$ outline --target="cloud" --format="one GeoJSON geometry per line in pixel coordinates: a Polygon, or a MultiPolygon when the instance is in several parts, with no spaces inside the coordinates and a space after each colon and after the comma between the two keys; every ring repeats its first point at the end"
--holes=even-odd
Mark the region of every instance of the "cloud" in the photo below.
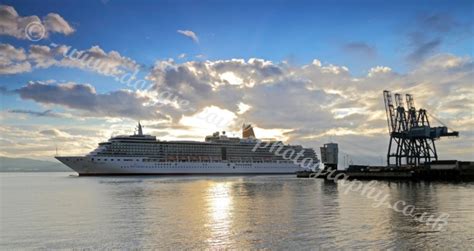
{"type": "Polygon", "coordinates": [[[66,21],[59,15],[55,13],[50,13],[43,19],[44,25],[47,31],[57,33],[68,35],[73,33],[74,29],[69,25],[67,21],[66,21]]]}
{"type": "Polygon", "coordinates": [[[58,58],[65,53],[69,48],[65,46],[60,46],[55,48],[51,48],[48,46],[35,45],[31,45],[29,49],[28,58],[28,62],[32,64],[36,68],[48,68],[55,65],[59,64],[58,58]]]}
{"type": "Polygon", "coordinates": [[[112,51],[106,52],[98,46],[93,46],[86,50],[81,50],[75,49],[70,46],[53,44],[49,46],[41,45],[30,45],[28,52],[21,48],[16,48],[8,44],[0,44],[0,74],[15,74],[32,71],[33,69],[42,68],[57,67],[76,68],[95,72],[103,75],[112,76],[119,76],[129,72],[133,72],[139,69],[140,65],[130,58],[123,56],[118,51],[112,51]]]}
{"type": "MultiPolygon", "coordinates": [[[[270,82],[277,78],[283,73],[281,68],[270,61],[252,58],[246,61],[242,59],[223,60],[211,61],[194,61],[178,64],[173,61],[157,61],[147,78],[150,81],[154,84],[153,89],[162,93],[168,91],[175,93],[182,99],[189,101],[195,109],[188,110],[187,112],[192,112],[207,106],[216,105],[226,109],[235,110],[238,106],[238,101],[242,96],[243,86],[252,86],[257,83],[270,82]],[[216,96],[217,89],[222,95],[216,96]]],[[[176,119],[181,115],[182,111],[169,111],[171,116],[176,119]]]]}
{"type": "Polygon", "coordinates": [[[275,137],[317,148],[331,139],[340,143],[340,150],[364,160],[373,160],[380,165],[380,156],[384,156],[388,137],[382,90],[388,89],[394,92],[410,93],[414,95],[416,108],[425,108],[453,129],[461,131],[461,138],[445,140],[436,146],[442,150],[441,157],[465,159],[472,155],[472,147],[467,142],[474,140],[474,119],[472,115],[474,92],[472,88],[474,76],[473,58],[444,54],[438,54],[427,58],[405,73],[396,72],[387,66],[375,66],[367,72],[366,76],[354,76],[348,68],[342,65],[324,64],[316,59],[305,65],[291,65],[285,62],[277,63],[262,59],[240,59],[195,61],[179,63],[172,60],[157,61],[147,78],[154,85],[148,92],[135,92],[119,90],[106,93],[98,93],[91,85],[74,83],[50,84],[32,82],[16,90],[21,99],[34,101],[44,106],[56,106],[71,110],[79,116],[121,119],[126,118],[148,120],[153,134],[166,135],[165,139],[187,139],[200,140],[214,128],[238,134],[242,123],[252,123],[262,132],[259,136],[275,137]],[[153,102],[166,92],[168,101],[157,105],[153,102]],[[463,150],[448,149],[453,143],[465,146],[463,150]],[[186,100],[189,105],[180,106],[176,100],[186,100]]]}
{"type": "Polygon", "coordinates": [[[20,109],[14,109],[7,111],[10,113],[23,114],[30,115],[38,117],[45,117],[62,118],[69,117],[62,114],[56,113],[51,110],[39,111],[28,110],[20,109]]]}
{"type": "MultiPolygon", "coordinates": [[[[68,47],[66,51],[62,54],[62,58],[58,59],[57,66],[85,69],[106,75],[113,75],[115,76],[123,74],[127,71],[134,71],[139,69],[139,64],[130,58],[123,56],[117,51],[113,51],[106,52],[98,46],[93,46],[89,49],[80,51],[68,47]]],[[[65,46],[56,46],[60,49],[65,46]]]]}
{"type": "Polygon", "coordinates": [[[417,18],[417,22],[420,27],[426,29],[424,30],[428,30],[443,33],[447,33],[451,31],[456,28],[456,26],[460,25],[460,23],[455,20],[452,16],[447,13],[431,13],[429,14],[423,14],[418,16],[417,18]]]}
{"type": "Polygon", "coordinates": [[[15,92],[10,90],[6,87],[4,86],[0,86],[0,94],[5,95],[11,95],[15,94],[15,92]]]}
{"type": "Polygon", "coordinates": [[[413,50],[408,56],[408,59],[413,62],[418,62],[426,58],[427,56],[432,54],[438,50],[442,43],[442,39],[438,37],[431,40],[427,40],[424,38],[412,38],[413,50]]]}
{"type": "Polygon", "coordinates": [[[29,24],[35,22],[41,24],[44,28],[46,37],[53,33],[57,33],[67,35],[72,34],[75,30],[64,18],[59,15],[55,13],[50,13],[42,19],[35,15],[22,17],[15,11],[14,7],[5,5],[0,5],[0,35],[5,35],[12,36],[19,39],[27,39],[26,31],[25,30],[29,24]]]}
{"type": "Polygon", "coordinates": [[[378,66],[374,67],[369,70],[368,77],[375,77],[377,75],[383,74],[387,74],[392,72],[392,69],[390,67],[382,66],[378,66]]]}
{"type": "Polygon", "coordinates": [[[46,136],[52,136],[62,138],[66,138],[71,137],[71,135],[67,133],[57,129],[53,128],[54,129],[49,129],[40,131],[39,133],[46,136]]]}
{"type": "Polygon", "coordinates": [[[189,30],[177,30],[178,33],[190,38],[196,43],[199,43],[199,39],[198,37],[193,31],[189,30]]]}
{"type": "Polygon", "coordinates": [[[67,108],[82,111],[84,116],[99,117],[124,117],[136,119],[155,118],[161,118],[161,114],[158,111],[158,107],[144,105],[150,101],[150,99],[137,93],[125,90],[120,90],[102,94],[98,94],[93,86],[86,84],[67,83],[57,84],[47,84],[40,82],[30,82],[30,83],[14,91],[24,100],[32,100],[38,103],[48,105],[58,105],[67,108]]]}
{"type": "Polygon", "coordinates": [[[59,154],[83,155],[89,152],[96,147],[99,142],[108,136],[103,132],[109,129],[98,129],[90,130],[90,128],[78,125],[70,125],[62,127],[55,125],[23,125],[8,125],[2,124],[0,127],[0,133],[2,137],[1,141],[9,143],[0,144],[0,156],[23,157],[45,159],[53,160],[52,156],[56,154],[57,149],[59,154]]]}
{"type": "MultiPolygon", "coordinates": [[[[474,121],[469,113],[471,109],[469,102],[462,102],[458,97],[465,97],[472,102],[474,95],[472,88],[473,70],[472,58],[460,57],[448,54],[439,54],[425,59],[418,66],[407,73],[397,73],[387,66],[377,66],[370,69],[366,76],[354,77],[346,66],[323,64],[317,59],[310,64],[297,66],[257,59],[244,60],[240,59],[177,63],[173,61],[158,61],[148,77],[154,84],[154,89],[159,92],[168,91],[175,93],[182,99],[189,100],[193,110],[166,111],[165,113],[173,118],[173,123],[169,127],[178,126],[181,117],[195,117],[213,106],[234,113],[237,118],[230,124],[223,124],[223,130],[238,131],[242,122],[252,122],[261,128],[286,130],[289,141],[308,144],[316,147],[333,137],[343,140],[344,135],[359,140],[360,145],[378,140],[377,148],[366,144],[367,153],[378,154],[375,159],[380,162],[379,156],[385,154],[380,145],[386,144],[387,138],[386,120],[382,97],[382,90],[386,89],[414,94],[417,107],[425,107],[434,114],[440,114],[443,121],[452,121],[452,128],[463,131],[471,131],[474,125],[474,121]],[[252,108],[239,115],[242,102],[252,108]]],[[[345,151],[353,153],[357,150],[347,142],[345,151]]],[[[207,123],[214,114],[202,117],[202,123],[207,123]]]]}
{"type": "Polygon", "coordinates": [[[0,74],[14,74],[31,71],[32,68],[30,62],[27,61],[27,54],[23,48],[16,48],[8,44],[0,44],[0,74]]]}
{"type": "Polygon", "coordinates": [[[364,42],[351,42],[343,45],[342,48],[345,52],[351,53],[357,55],[357,56],[361,55],[366,57],[371,58],[375,57],[377,55],[377,51],[375,47],[368,44],[364,42]]]}
{"type": "Polygon", "coordinates": [[[448,13],[431,13],[429,14],[421,14],[416,17],[412,23],[408,25],[408,30],[406,34],[406,39],[408,44],[409,52],[406,57],[411,63],[418,63],[422,62],[427,58],[439,52],[439,50],[446,41],[454,38],[458,39],[467,34],[472,35],[470,28],[473,24],[460,22],[448,13]]]}

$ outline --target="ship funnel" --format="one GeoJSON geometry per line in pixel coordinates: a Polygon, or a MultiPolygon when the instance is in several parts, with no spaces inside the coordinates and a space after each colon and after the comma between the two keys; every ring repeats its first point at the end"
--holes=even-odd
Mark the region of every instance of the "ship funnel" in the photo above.
{"type": "Polygon", "coordinates": [[[255,132],[254,134],[253,128],[251,124],[245,125],[247,124],[243,124],[242,129],[242,138],[255,138],[253,139],[257,138],[255,136],[255,132]]]}

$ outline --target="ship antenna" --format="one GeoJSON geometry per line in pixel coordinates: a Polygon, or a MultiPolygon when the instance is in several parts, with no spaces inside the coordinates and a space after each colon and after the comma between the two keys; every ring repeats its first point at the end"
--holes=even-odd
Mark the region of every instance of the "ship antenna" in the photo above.
{"type": "Polygon", "coordinates": [[[143,135],[142,127],[139,121],[138,123],[138,135],[141,135],[139,136],[143,135]]]}
{"type": "Polygon", "coordinates": [[[59,156],[58,153],[57,138],[58,137],[54,137],[55,151],[56,152],[55,156],[59,156]]]}

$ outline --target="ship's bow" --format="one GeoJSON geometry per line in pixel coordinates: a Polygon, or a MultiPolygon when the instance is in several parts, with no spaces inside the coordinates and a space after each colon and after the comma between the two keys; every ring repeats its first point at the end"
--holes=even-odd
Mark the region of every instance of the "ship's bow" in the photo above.
{"type": "Polygon", "coordinates": [[[87,173],[86,166],[85,164],[86,158],[82,156],[55,156],[56,159],[79,174],[83,174],[87,173]]]}

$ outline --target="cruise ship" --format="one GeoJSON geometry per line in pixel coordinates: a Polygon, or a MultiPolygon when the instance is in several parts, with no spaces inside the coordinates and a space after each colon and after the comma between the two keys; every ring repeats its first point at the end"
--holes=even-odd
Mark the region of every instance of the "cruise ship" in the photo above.
{"type": "Polygon", "coordinates": [[[111,137],[108,141],[100,143],[96,149],[85,156],[56,156],[55,158],[82,176],[109,175],[129,175],[196,174],[293,174],[306,168],[310,165],[319,165],[319,160],[314,150],[310,148],[305,148],[300,145],[292,145],[284,144],[280,141],[261,141],[255,138],[254,130],[251,125],[243,125],[242,138],[236,137],[229,137],[224,133],[217,132],[205,137],[205,141],[162,141],[151,135],[144,134],[141,124],[139,123],[133,135],[127,135],[111,137]],[[293,155],[298,155],[299,161],[294,159],[293,155]],[[301,159],[305,161],[305,167],[300,163],[301,159]]]}

